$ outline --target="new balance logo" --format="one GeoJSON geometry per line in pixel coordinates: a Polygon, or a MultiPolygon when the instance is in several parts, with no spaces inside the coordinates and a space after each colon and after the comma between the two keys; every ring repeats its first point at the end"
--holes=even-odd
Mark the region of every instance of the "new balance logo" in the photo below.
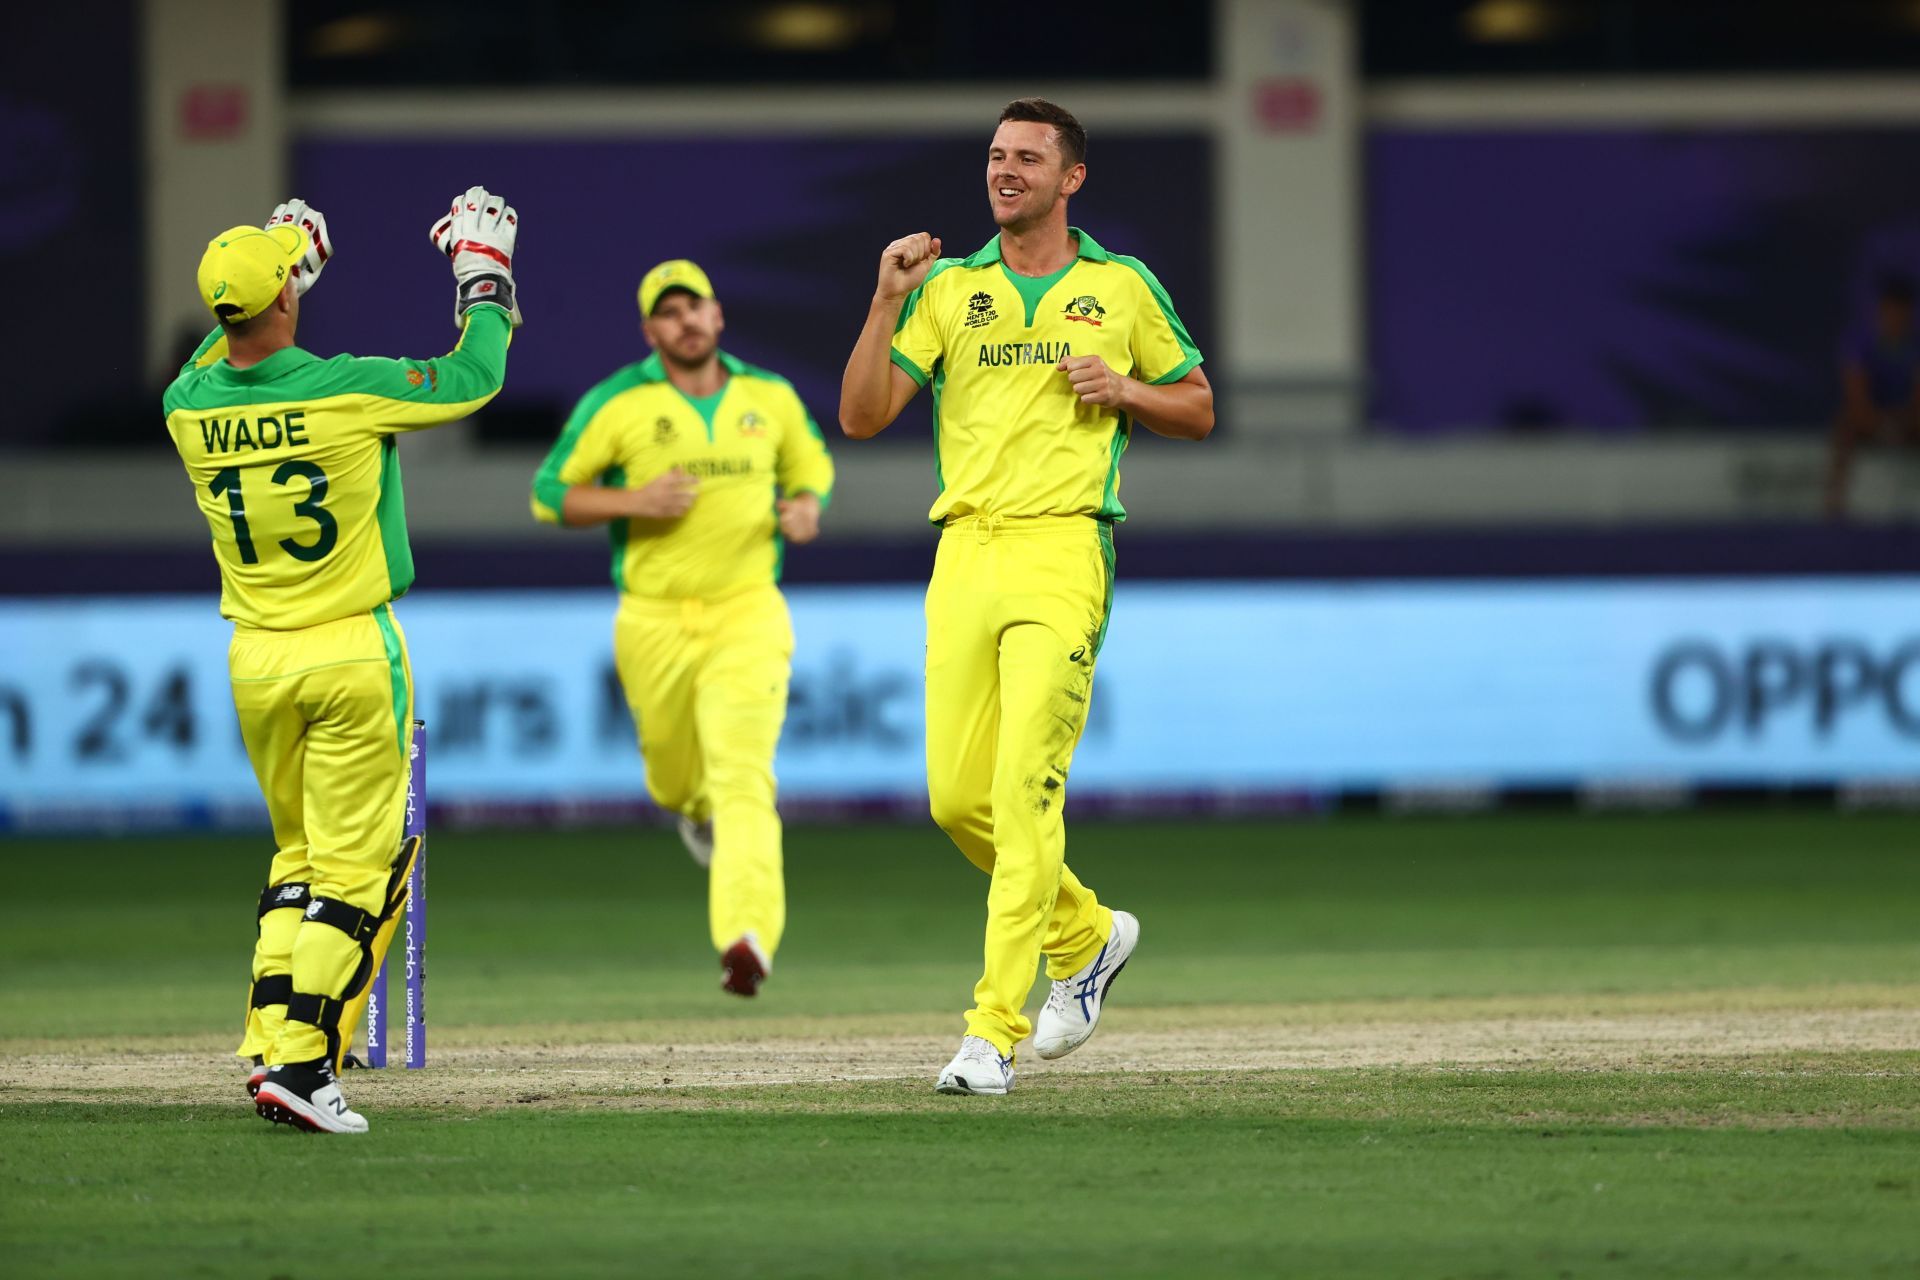
{"type": "Polygon", "coordinates": [[[305,886],[297,885],[282,886],[277,893],[276,897],[278,901],[285,902],[297,901],[303,894],[305,886]]]}

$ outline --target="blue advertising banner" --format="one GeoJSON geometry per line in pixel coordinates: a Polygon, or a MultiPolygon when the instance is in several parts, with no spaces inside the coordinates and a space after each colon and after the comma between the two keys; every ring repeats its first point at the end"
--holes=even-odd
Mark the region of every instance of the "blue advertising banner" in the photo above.
{"type": "MultiPolygon", "coordinates": [[[[1889,579],[1304,585],[1258,583],[1122,584],[1071,786],[1077,794],[1149,800],[1155,795],[1323,792],[1415,787],[1635,785],[1824,785],[1920,779],[1920,578],[1889,579]]],[[[15,600],[0,607],[0,828],[258,822],[262,809],[240,744],[226,681],[226,627],[202,597],[15,600]]],[[[474,807],[638,804],[646,797],[630,719],[611,668],[611,593],[588,591],[422,593],[398,607],[414,660],[420,713],[433,727],[435,803],[474,807]]],[[[805,802],[914,801],[923,793],[922,617],[916,588],[795,588],[790,594],[799,647],[778,768],[783,798],[805,802]]]]}

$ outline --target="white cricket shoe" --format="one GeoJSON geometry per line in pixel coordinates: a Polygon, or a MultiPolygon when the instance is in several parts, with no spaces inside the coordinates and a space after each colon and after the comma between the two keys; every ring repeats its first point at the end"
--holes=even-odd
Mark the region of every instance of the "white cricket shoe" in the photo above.
{"type": "Polygon", "coordinates": [[[276,1124],[286,1124],[321,1133],[366,1133],[369,1127],[365,1118],[349,1108],[335,1079],[330,1060],[323,1058],[308,1063],[275,1064],[268,1068],[266,1079],[260,1086],[254,1100],[259,1116],[276,1124]]]}
{"type": "Polygon", "coordinates": [[[702,868],[710,868],[714,845],[712,820],[697,824],[687,816],[680,815],[677,824],[678,834],[693,861],[702,868]]]}
{"type": "Polygon", "coordinates": [[[968,1035],[963,1038],[960,1050],[938,1077],[936,1091],[943,1094],[972,1095],[1004,1095],[1010,1092],[1014,1083],[1013,1057],[1002,1056],[995,1045],[982,1037],[968,1035]]]}
{"type": "Polygon", "coordinates": [[[1067,978],[1053,981],[1047,1001],[1037,1017],[1033,1039],[1035,1051],[1043,1059],[1057,1059],[1070,1053],[1088,1040],[1098,1025],[1105,996],[1136,948],[1140,933],[1138,919],[1130,913],[1114,910],[1112,934],[1093,962],[1067,978]]]}

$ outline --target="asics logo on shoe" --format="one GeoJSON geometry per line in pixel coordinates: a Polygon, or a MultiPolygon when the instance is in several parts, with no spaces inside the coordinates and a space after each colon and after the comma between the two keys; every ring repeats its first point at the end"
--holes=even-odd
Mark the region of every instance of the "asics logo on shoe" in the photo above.
{"type": "Polygon", "coordinates": [[[1107,946],[1103,946],[1093,965],[1079,984],[1076,994],[1081,1006],[1082,1016],[1091,1020],[1092,1012],[1088,1003],[1099,998],[1098,980],[1106,971],[1107,946]]]}

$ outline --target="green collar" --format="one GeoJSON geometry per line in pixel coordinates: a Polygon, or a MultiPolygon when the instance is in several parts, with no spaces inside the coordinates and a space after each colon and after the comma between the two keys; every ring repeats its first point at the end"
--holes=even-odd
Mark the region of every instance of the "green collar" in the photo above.
{"type": "MultiPolygon", "coordinates": [[[[1110,258],[1110,254],[1082,229],[1070,226],[1069,230],[1078,240],[1077,258],[1095,262],[1107,262],[1110,258]]],[[[961,266],[976,267],[1002,262],[1001,235],[997,233],[987,244],[963,260],[961,266]]]]}
{"type": "MultiPolygon", "coordinates": [[[[668,381],[663,359],[657,351],[652,353],[638,365],[639,381],[645,382],[668,381]]],[[[720,364],[730,376],[747,374],[748,368],[743,362],[721,349],[717,355],[720,364]]]]}
{"type": "Polygon", "coordinates": [[[288,347],[277,351],[262,361],[245,368],[235,368],[225,358],[211,367],[225,380],[246,384],[269,381],[285,375],[300,367],[317,361],[317,357],[297,347],[288,347]]]}

